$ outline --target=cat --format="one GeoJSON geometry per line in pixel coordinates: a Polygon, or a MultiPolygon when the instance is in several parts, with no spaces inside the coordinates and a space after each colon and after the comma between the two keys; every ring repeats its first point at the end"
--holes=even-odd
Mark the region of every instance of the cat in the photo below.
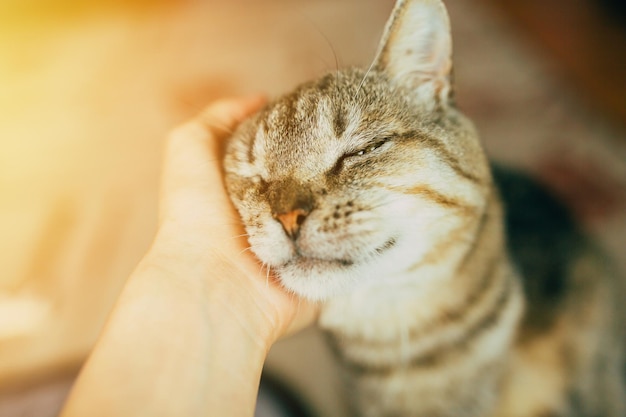
{"type": "Polygon", "coordinates": [[[321,303],[320,324],[345,371],[351,406],[357,417],[470,417],[625,416],[623,369],[624,328],[617,281],[600,251],[579,231],[567,212],[536,184],[520,174],[489,164],[472,123],[455,105],[452,82],[452,46],[448,15],[441,0],[398,0],[393,10],[371,68],[337,70],[277,99],[239,126],[227,145],[224,162],[226,188],[243,221],[251,248],[261,262],[273,271],[287,291],[321,303]]]}

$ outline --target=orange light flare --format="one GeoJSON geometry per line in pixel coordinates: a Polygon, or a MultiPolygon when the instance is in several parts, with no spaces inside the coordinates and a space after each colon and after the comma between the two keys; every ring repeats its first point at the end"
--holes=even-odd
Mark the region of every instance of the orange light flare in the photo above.
{"type": "Polygon", "coordinates": [[[164,78],[164,71],[147,72],[147,53],[152,34],[141,23],[147,19],[159,19],[168,1],[116,1],[110,2],[39,0],[3,0],[0,4],[0,271],[0,389],[13,376],[21,376],[27,368],[38,369],[44,373],[80,358],[93,340],[122,281],[147,245],[155,223],[156,176],[160,152],[160,139],[180,115],[163,110],[169,105],[157,83],[164,78]]]}

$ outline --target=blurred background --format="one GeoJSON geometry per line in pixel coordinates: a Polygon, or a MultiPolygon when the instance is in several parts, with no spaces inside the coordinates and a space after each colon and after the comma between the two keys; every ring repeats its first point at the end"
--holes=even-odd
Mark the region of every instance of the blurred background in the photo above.
{"type": "MultiPolygon", "coordinates": [[[[126,277],[148,247],[156,227],[156,203],[162,143],[168,129],[190,117],[215,98],[234,94],[264,92],[274,96],[338,66],[367,66],[372,59],[385,21],[393,5],[393,0],[110,0],[0,0],[0,417],[55,416],[81,364],[97,336],[126,277]]],[[[455,72],[459,105],[474,119],[492,158],[521,168],[540,179],[572,208],[583,225],[611,252],[622,271],[626,271],[626,15],[623,0],[448,0],[455,43],[455,72]]],[[[279,344],[268,359],[268,371],[289,383],[321,416],[340,416],[342,405],[327,351],[313,330],[279,344]]]]}

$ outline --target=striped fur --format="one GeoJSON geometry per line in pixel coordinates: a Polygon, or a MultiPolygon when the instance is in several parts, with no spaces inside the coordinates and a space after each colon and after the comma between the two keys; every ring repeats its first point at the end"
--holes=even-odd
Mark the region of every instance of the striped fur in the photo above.
{"type": "Polygon", "coordinates": [[[616,285],[596,249],[564,219],[565,214],[532,183],[518,176],[496,169],[494,178],[473,126],[452,103],[450,34],[446,11],[439,0],[400,0],[395,7],[375,62],[368,70],[350,69],[329,74],[274,101],[239,128],[229,143],[224,162],[228,190],[245,223],[252,250],[278,276],[285,288],[303,297],[323,302],[319,323],[344,366],[355,415],[407,417],[480,416],[518,417],[563,416],[624,416],[622,332],[614,298],[616,285]],[[531,213],[539,213],[536,219],[527,219],[531,213]]]}

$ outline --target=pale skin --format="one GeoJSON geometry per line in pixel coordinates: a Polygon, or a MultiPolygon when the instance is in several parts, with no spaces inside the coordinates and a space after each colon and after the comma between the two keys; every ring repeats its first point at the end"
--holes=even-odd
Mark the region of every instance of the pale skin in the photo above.
{"type": "Polygon", "coordinates": [[[253,415],[261,370],[269,348],[281,337],[313,322],[317,314],[317,307],[285,292],[250,252],[238,215],[231,204],[223,186],[221,155],[224,142],[239,122],[265,103],[261,96],[221,100],[210,105],[201,115],[173,131],[167,140],[161,190],[159,227],[152,246],[129,278],[95,347],[83,368],[62,412],[61,417],[209,416],[248,417],[253,415]]]}

